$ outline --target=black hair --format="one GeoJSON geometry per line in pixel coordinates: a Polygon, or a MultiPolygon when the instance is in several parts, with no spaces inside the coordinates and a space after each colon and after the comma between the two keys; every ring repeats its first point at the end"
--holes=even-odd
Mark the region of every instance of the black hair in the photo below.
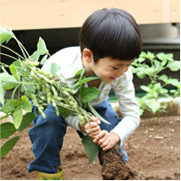
{"type": "Polygon", "coordinates": [[[93,58],[96,63],[100,58],[109,57],[113,59],[126,60],[131,60],[138,57],[142,50],[142,42],[139,27],[134,18],[129,13],[122,9],[112,8],[108,9],[104,8],[95,12],[91,15],[86,20],[81,28],[79,36],[79,43],[82,53],[84,48],[90,49],[93,53],[93,58]]]}

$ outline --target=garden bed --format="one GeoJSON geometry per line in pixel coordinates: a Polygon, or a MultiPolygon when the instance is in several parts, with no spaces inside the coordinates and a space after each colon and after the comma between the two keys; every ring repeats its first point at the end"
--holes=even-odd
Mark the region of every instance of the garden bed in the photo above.
{"type": "MultiPolygon", "coordinates": [[[[143,118],[141,124],[133,134],[129,137],[125,143],[125,149],[129,155],[129,160],[126,164],[134,174],[132,179],[139,180],[144,180],[148,179],[153,180],[159,180],[164,179],[175,180],[180,180],[180,115],[175,116],[157,117],[147,118],[143,118]]],[[[75,130],[69,127],[68,127],[64,142],[63,148],[61,152],[62,166],[64,169],[64,180],[101,180],[102,178],[101,166],[99,164],[98,157],[92,164],[88,164],[88,160],[80,139],[75,130]]],[[[22,132],[22,137],[15,146],[1,161],[1,180],[38,180],[36,172],[27,173],[27,165],[34,157],[31,149],[32,145],[27,134],[29,127],[22,132]]],[[[0,143],[3,144],[4,140],[0,143]]]]}

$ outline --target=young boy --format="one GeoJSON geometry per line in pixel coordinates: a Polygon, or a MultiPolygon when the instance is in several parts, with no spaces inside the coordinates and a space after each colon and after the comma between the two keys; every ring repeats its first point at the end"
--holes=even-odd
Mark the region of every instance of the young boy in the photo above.
{"type": "MultiPolygon", "coordinates": [[[[101,116],[111,123],[110,125],[99,121],[95,116],[94,119],[91,123],[86,123],[81,126],[76,115],[71,115],[64,119],[61,116],[57,117],[53,106],[49,105],[44,112],[46,116],[45,120],[40,114],[34,121],[35,126],[29,130],[29,135],[33,145],[33,151],[36,158],[29,164],[28,169],[29,172],[37,170],[40,175],[43,174],[46,179],[60,178],[62,172],[56,169],[61,165],[60,154],[59,154],[63,144],[63,139],[68,125],[78,130],[79,134],[86,134],[93,138],[94,143],[97,143],[104,152],[115,146],[119,147],[123,153],[123,145],[126,139],[138,126],[140,122],[139,112],[139,108],[135,98],[135,92],[132,80],[132,74],[129,67],[133,60],[138,57],[142,49],[142,44],[139,27],[133,17],[127,12],[120,9],[112,8],[99,10],[90,15],[83,25],[80,31],[79,42],[80,47],[72,47],[61,50],[54,54],[44,65],[42,69],[48,72],[50,69],[52,62],[55,62],[60,68],[56,75],[59,79],[62,74],[71,87],[75,80],[74,76],[77,71],[84,68],[87,76],[93,73],[97,75],[100,79],[99,81],[92,81],[88,82],[88,87],[97,87],[100,91],[99,96],[92,101],[91,104],[101,116]],[[119,102],[122,118],[120,119],[114,111],[108,99],[109,91],[113,89],[119,102]]],[[[101,158],[99,163],[102,163],[101,158]]]]}

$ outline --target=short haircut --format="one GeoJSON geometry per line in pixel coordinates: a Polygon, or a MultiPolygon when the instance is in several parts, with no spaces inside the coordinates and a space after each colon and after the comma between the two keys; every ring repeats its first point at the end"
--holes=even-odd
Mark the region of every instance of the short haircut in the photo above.
{"type": "Polygon", "coordinates": [[[100,58],[109,57],[113,59],[126,60],[131,60],[138,57],[142,50],[142,42],[139,27],[134,18],[126,11],[121,9],[113,8],[109,9],[105,8],[95,12],[88,17],[84,23],[80,31],[79,38],[79,43],[82,53],[84,48],[90,49],[93,53],[93,58],[96,63],[100,58]]]}

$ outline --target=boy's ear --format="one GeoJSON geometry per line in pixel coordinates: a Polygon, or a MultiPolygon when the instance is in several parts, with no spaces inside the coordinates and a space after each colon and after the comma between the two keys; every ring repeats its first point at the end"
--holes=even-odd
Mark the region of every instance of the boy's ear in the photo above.
{"type": "Polygon", "coordinates": [[[88,62],[86,63],[91,63],[93,60],[93,54],[91,50],[87,48],[84,48],[83,53],[83,58],[88,62]]]}

